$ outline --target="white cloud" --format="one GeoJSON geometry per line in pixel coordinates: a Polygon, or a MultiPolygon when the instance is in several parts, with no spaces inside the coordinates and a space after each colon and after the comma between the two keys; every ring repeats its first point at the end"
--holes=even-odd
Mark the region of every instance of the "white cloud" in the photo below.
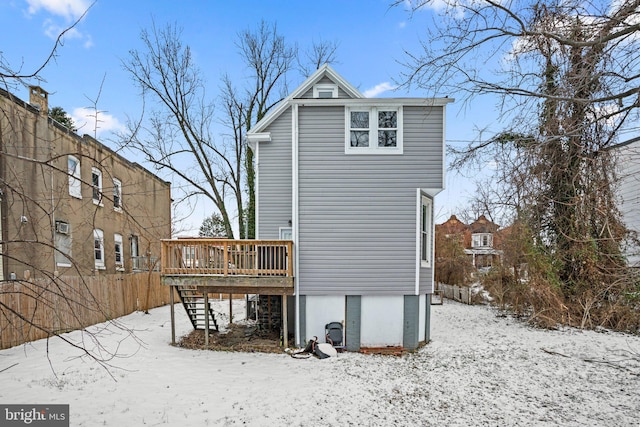
{"type": "Polygon", "coordinates": [[[69,21],[76,20],[88,9],[91,4],[90,0],[26,0],[29,6],[28,13],[33,15],[43,9],[52,14],[66,18],[69,21]]]}
{"type": "Polygon", "coordinates": [[[384,82],[379,84],[372,88],[365,90],[363,93],[364,96],[369,98],[371,97],[375,97],[382,93],[396,89],[397,86],[395,86],[388,82],[384,82]]]}
{"type": "Polygon", "coordinates": [[[66,40],[74,39],[81,40],[85,40],[83,44],[85,48],[89,48],[94,45],[90,36],[79,31],[77,27],[68,29],[71,24],[79,19],[88,9],[91,5],[90,0],[26,0],[29,6],[28,13],[33,15],[43,10],[53,16],[44,19],[43,26],[45,35],[54,40],[66,29],[69,30],[63,35],[66,40]],[[63,18],[63,23],[59,22],[54,19],[57,18],[63,18]]]}
{"type": "Polygon", "coordinates": [[[84,107],[74,109],[71,115],[78,134],[87,134],[98,137],[102,134],[108,132],[116,132],[125,130],[125,126],[121,123],[115,117],[104,112],[99,111],[84,107]],[[97,127],[96,124],[96,118],[97,120],[97,127]]]}

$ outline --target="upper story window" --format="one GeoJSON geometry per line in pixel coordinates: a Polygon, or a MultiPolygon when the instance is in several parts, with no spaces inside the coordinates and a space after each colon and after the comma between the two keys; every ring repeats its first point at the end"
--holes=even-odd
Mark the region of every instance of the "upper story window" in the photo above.
{"type": "Polygon", "coordinates": [[[345,153],[350,154],[403,154],[402,115],[402,107],[381,107],[361,108],[356,107],[346,108],[346,130],[345,153]]]}
{"type": "Polygon", "coordinates": [[[102,174],[100,170],[92,166],[92,196],[94,204],[98,204],[98,205],[102,206],[102,174]]]}
{"type": "Polygon", "coordinates": [[[313,87],[313,98],[338,98],[338,89],[337,85],[333,84],[318,84],[313,87]]]}
{"type": "Polygon", "coordinates": [[[122,209],[122,185],[121,181],[115,178],[113,180],[113,196],[114,210],[119,211],[123,210],[122,209]]]}
{"type": "Polygon", "coordinates": [[[104,270],[105,268],[104,240],[104,234],[102,230],[98,229],[94,229],[93,233],[94,235],[94,258],[95,266],[96,270],[104,270]]]}
{"type": "Polygon", "coordinates": [[[76,157],[72,156],[68,156],[68,168],[69,190],[69,195],[76,198],[80,199],[82,198],[81,189],[81,174],[80,161],[76,157]]]}
{"type": "Polygon", "coordinates": [[[493,243],[493,237],[491,233],[477,233],[472,235],[472,247],[476,248],[479,247],[492,247],[493,243]]]}

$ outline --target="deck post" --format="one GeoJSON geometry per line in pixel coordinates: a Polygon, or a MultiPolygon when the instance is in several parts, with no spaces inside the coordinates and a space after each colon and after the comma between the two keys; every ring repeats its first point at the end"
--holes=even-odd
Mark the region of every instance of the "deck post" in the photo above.
{"type": "Polygon", "coordinates": [[[171,327],[171,344],[175,346],[175,320],[174,299],[175,286],[171,286],[169,287],[170,291],[170,295],[169,297],[170,303],[170,307],[171,327]]]}
{"type": "Polygon", "coordinates": [[[204,294],[203,292],[204,298],[204,314],[205,338],[204,343],[205,341],[205,347],[209,347],[209,309],[208,290],[205,290],[204,294]]]}
{"type": "Polygon", "coordinates": [[[233,324],[233,310],[232,306],[233,294],[229,294],[229,324],[233,324]]]}
{"type": "Polygon", "coordinates": [[[283,344],[285,348],[288,348],[288,318],[287,299],[287,295],[282,295],[282,309],[283,331],[283,344]]]}

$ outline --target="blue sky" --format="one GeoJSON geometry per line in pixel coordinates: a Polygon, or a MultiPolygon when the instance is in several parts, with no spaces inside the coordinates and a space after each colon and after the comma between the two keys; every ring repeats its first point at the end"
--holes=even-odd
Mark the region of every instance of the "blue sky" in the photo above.
{"type": "MultiPolygon", "coordinates": [[[[191,47],[213,97],[218,88],[221,75],[225,72],[241,78],[244,73],[235,44],[237,33],[247,29],[255,29],[261,20],[277,24],[278,31],[302,49],[321,39],[338,42],[337,61],[333,66],[344,78],[369,96],[395,97],[400,96],[427,97],[434,95],[418,91],[391,91],[403,70],[404,50],[416,51],[430,18],[428,11],[411,15],[402,7],[389,8],[390,0],[269,1],[265,0],[228,1],[208,0],[97,0],[83,19],[64,40],[56,58],[41,73],[44,82],[29,81],[39,84],[49,92],[49,106],[62,106],[79,124],[87,120],[87,110],[97,101],[101,122],[96,137],[109,146],[113,131],[121,129],[128,118],[140,115],[141,104],[137,89],[121,65],[132,49],[141,49],[140,30],[151,27],[152,20],[160,27],[170,22],[183,28],[182,41],[191,47]]],[[[36,69],[48,55],[59,32],[71,24],[93,3],[89,0],[3,0],[0,4],[0,25],[6,38],[0,47],[3,60],[17,70],[28,73],[36,69]]],[[[466,204],[466,198],[475,188],[474,181],[448,172],[446,190],[436,198],[436,219],[440,222],[466,204]]],[[[473,138],[473,129],[485,126],[488,119],[483,118],[484,123],[477,123],[480,118],[462,109],[462,102],[448,106],[447,141],[452,144],[473,138]]],[[[94,134],[94,124],[88,122],[78,133],[94,134]]],[[[29,98],[26,88],[18,88],[15,93],[22,99],[29,98]]],[[[196,233],[202,219],[196,215],[191,221],[196,233]]],[[[291,90],[304,79],[301,75],[298,80],[291,80],[291,90]]],[[[203,214],[209,208],[202,206],[195,212],[203,214]]],[[[440,93],[435,95],[455,97],[455,94],[440,93]]]]}

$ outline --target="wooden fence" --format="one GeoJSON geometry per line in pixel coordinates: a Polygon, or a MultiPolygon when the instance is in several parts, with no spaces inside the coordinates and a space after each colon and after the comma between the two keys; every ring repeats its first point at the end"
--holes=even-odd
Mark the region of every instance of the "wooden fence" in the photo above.
{"type": "Polygon", "coordinates": [[[472,304],[472,292],[470,287],[464,286],[451,285],[440,283],[437,284],[437,289],[441,292],[443,297],[449,299],[453,300],[467,304],[472,304]]]}
{"type": "Polygon", "coordinates": [[[0,283],[0,350],[57,334],[79,329],[132,313],[138,310],[144,310],[168,304],[171,287],[161,285],[159,272],[144,272],[135,274],[82,277],[59,277],[54,280],[44,279],[0,283]]]}

